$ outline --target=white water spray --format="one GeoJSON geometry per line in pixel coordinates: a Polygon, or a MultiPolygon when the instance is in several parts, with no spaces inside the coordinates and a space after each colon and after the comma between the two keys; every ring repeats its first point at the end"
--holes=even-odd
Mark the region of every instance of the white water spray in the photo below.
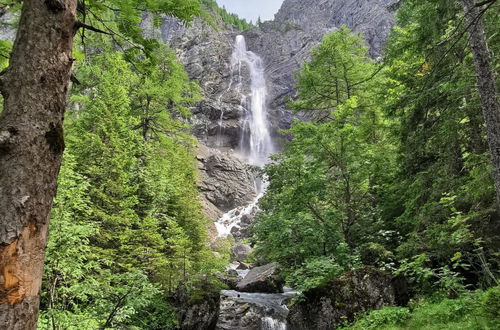
{"type": "Polygon", "coordinates": [[[261,329],[266,330],[287,330],[287,328],[286,323],[277,319],[275,319],[271,317],[266,317],[262,319],[262,322],[261,329]]]}

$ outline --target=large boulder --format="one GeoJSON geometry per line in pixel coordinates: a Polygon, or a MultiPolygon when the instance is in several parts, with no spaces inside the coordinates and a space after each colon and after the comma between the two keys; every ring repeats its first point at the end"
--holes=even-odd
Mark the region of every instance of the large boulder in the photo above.
{"type": "Polygon", "coordinates": [[[176,309],[179,329],[186,330],[193,330],[204,329],[208,330],[215,329],[216,324],[218,319],[220,302],[220,285],[211,278],[206,276],[200,276],[197,280],[196,284],[188,290],[185,288],[178,288],[170,298],[173,305],[176,309]]]}
{"type": "Polygon", "coordinates": [[[244,163],[229,152],[222,152],[205,146],[200,144],[197,151],[198,168],[200,175],[198,182],[199,188],[202,194],[202,199],[206,213],[211,219],[216,220],[224,213],[239,206],[249,204],[256,196],[252,174],[244,163]]]}
{"type": "Polygon", "coordinates": [[[396,302],[396,291],[394,288],[392,277],[372,267],[366,267],[345,274],[332,280],[320,287],[303,292],[304,299],[296,303],[290,308],[290,312],[288,316],[288,322],[290,329],[299,330],[326,330],[334,329],[339,326],[341,322],[347,321],[353,321],[357,314],[371,310],[378,309],[384,306],[394,305],[396,302]]]}
{"type": "Polygon", "coordinates": [[[241,262],[245,261],[245,260],[251,252],[252,250],[251,246],[246,244],[240,244],[235,246],[231,249],[231,250],[234,260],[241,262]]]}
{"type": "Polygon", "coordinates": [[[284,281],[278,276],[278,264],[276,263],[269,264],[251,269],[244,279],[239,282],[237,286],[237,290],[242,292],[277,293],[283,292],[283,287],[284,281]]]}

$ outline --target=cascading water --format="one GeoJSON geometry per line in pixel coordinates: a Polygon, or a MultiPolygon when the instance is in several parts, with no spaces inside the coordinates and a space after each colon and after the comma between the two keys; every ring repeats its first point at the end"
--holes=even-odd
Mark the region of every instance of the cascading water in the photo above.
{"type": "Polygon", "coordinates": [[[254,53],[247,50],[246,42],[243,36],[236,36],[235,49],[232,56],[232,66],[238,69],[239,86],[241,87],[244,78],[241,72],[242,65],[246,65],[249,71],[251,80],[251,94],[243,96],[242,103],[243,108],[247,110],[247,114],[243,126],[243,132],[240,146],[240,150],[249,163],[249,164],[260,167],[266,164],[270,154],[274,151],[274,147],[267,118],[267,89],[262,59],[254,53]]]}
{"type": "Polygon", "coordinates": [[[285,323],[282,321],[269,317],[266,317],[262,319],[262,324],[261,328],[264,330],[286,330],[286,323],[285,323]]]}
{"type": "MultiPolygon", "coordinates": [[[[262,167],[268,162],[270,156],[275,150],[271,134],[267,116],[267,89],[263,63],[262,59],[256,54],[247,50],[245,38],[241,35],[237,35],[231,60],[231,79],[229,89],[235,83],[235,88],[241,96],[241,106],[245,112],[245,117],[242,124],[242,131],[240,144],[238,150],[247,163],[253,166],[262,167]],[[243,88],[246,82],[246,77],[244,74],[244,69],[248,70],[250,78],[250,93],[244,93],[243,88]]],[[[255,188],[258,195],[256,199],[246,207],[234,209],[228,212],[215,223],[220,237],[227,237],[233,228],[238,227],[243,216],[250,214],[254,214],[256,209],[258,200],[262,197],[266,185],[260,178],[256,177],[254,181],[255,188]]]]}
{"type": "MultiPolygon", "coordinates": [[[[274,151],[274,145],[268,121],[267,90],[263,62],[259,56],[247,49],[245,38],[239,34],[236,39],[231,60],[231,78],[229,89],[233,86],[241,96],[241,107],[246,112],[242,124],[242,132],[238,152],[247,163],[253,166],[262,167],[268,162],[270,156],[274,151]]],[[[241,293],[234,291],[222,291],[221,296],[223,301],[221,305],[221,313],[225,311],[231,314],[229,323],[235,320],[232,308],[235,308],[234,312],[241,310],[237,306],[241,303],[253,305],[260,318],[260,328],[268,330],[286,330],[286,315],[289,311],[283,303],[290,294],[241,293]]],[[[257,198],[247,205],[230,211],[225,214],[215,223],[220,237],[226,237],[230,235],[233,228],[240,229],[243,217],[255,214],[258,208],[258,201],[265,191],[266,183],[256,176],[254,180],[257,198]]],[[[231,325],[221,325],[225,322],[219,318],[218,329],[240,329],[231,325]]],[[[237,272],[244,277],[249,270],[237,272]]],[[[222,127],[222,115],[218,126],[222,127]]],[[[236,269],[237,263],[231,268],[236,269]]]]}

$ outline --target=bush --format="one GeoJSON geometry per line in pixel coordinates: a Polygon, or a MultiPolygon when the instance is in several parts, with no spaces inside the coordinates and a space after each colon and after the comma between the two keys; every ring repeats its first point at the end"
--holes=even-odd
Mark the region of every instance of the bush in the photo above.
{"type": "Polygon", "coordinates": [[[340,275],[344,270],[333,257],[313,257],[307,259],[301,266],[286,278],[288,284],[300,291],[305,291],[309,289],[317,287],[336,276],[340,275]]]}
{"type": "Polygon", "coordinates": [[[358,330],[364,330],[379,329],[389,325],[393,325],[393,326],[402,324],[410,318],[410,312],[408,308],[402,307],[387,307],[382,309],[373,311],[365,316],[357,322],[349,329],[358,330]]]}
{"type": "Polygon", "coordinates": [[[485,317],[490,320],[489,324],[490,323],[500,329],[500,284],[498,286],[491,288],[483,293],[481,300],[481,314],[485,317]]]}
{"type": "Polygon", "coordinates": [[[415,303],[408,308],[398,307],[386,307],[380,310],[373,311],[357,320],[352,326],[343,329],[360,330],[368,330],[372,329],[383,330],[411,329],[414,330],[456,330],[461,329],[465,330],[498,329],[500,324],[498,323],[499,315],[500,287],[495,287],[483,293],[479,292],[470,292],[463,294],[459,299],[447,299],[435,300],[431,298],[415,303]]]}
{"type": "Polygon", "coordinates": [[[394,256],[391,252],[385,249],[385,247],[377,243],[371,242],[360,246],[359,251],[361,262],[365,265],[378,266],[382,266],[387,263],[391,262],[394,256]]]}

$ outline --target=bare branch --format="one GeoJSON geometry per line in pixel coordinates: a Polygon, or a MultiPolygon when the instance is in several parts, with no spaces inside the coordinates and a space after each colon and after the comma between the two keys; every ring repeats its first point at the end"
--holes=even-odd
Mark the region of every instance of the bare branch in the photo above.
{"type": "Polygon", "coordinates": [[[91,31],[108,35],[111,35],[111,33],[101,30],[95,27],[84,23],[80,21],[77,21],[75,24],[75,30],[74,28],[75,33],[81,28],[90,30],[91,31]]]}

